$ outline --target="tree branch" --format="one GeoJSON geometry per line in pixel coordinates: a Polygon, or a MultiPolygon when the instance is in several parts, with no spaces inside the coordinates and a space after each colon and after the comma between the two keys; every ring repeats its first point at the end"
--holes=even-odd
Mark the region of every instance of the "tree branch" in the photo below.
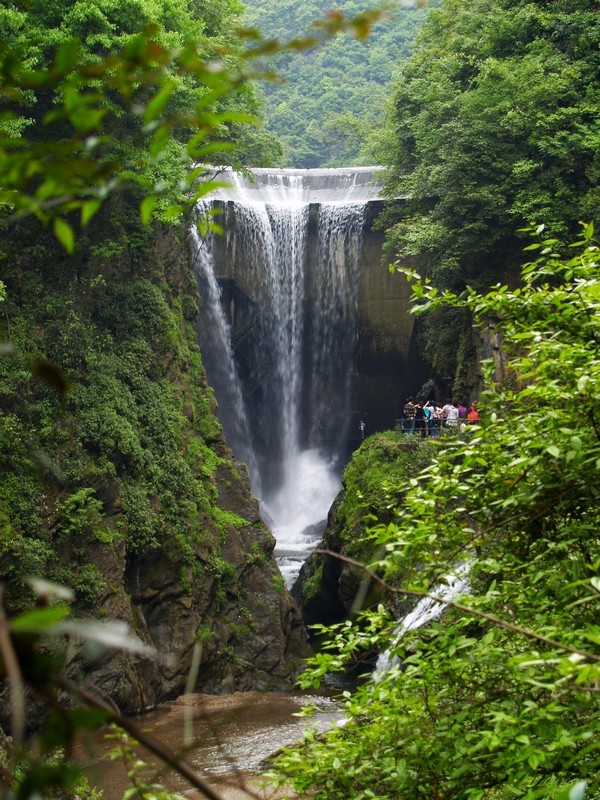
{"type": "Polygon", "coordinates": [[[133,722],[125,717],[113,707],[84,689],[78,687],[67,679],[60,675],[55,675],[53,680],[56,684],[70,693],[78,696],[87,706],[107,712],[107,721],[118,725],[143,746],[158,757],[162,762],[177,772],[206,797],[210,800],[224,800],[221,794],[217,792],[184,760],[180,758],[169,748],[160,741],[147,733],[133,722]]]}
{"type": "Polygon", "coordinates": [[[471,608],[431,593],[393,587],[365,565],[354,559],[332,551],[318,548],[313,552],[335,558],[362,569],[367,575],[390,593],[413,597],[420,599],[428,598],[434,601],[456,609],[465,613],[480,617],[500,627],[522,635],[528,638],[532,638],[550,646],[578,655],[595,662],[600,662],[600,656],[571,647],[518,625],[513,624],[485,612],[471,608]]]}

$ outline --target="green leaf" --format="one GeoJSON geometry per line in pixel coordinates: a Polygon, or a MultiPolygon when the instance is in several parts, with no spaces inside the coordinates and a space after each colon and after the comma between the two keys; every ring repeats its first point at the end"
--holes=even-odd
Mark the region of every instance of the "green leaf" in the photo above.
{"type": "Polygon", "coordinates": [[[220,188],[227,188],[231,185],[226,183],[217,181],[200,181],[195,184],[194,191],[194,199],[197,200],[220,188]]]}
{"type": "Polygon", "coordinates": [[[191,157],[198,161],[203,160],[208,155],[212,153],[217,153],[229,151],[233,151],[239,149],[239,146],[233,143],[225,142],[212,142],[214,143],[207,144],[190,151],[188,148],[188,151],[191,157]]]}
{"type": "Polygon", "coordinates": [[[46,632],[64,620],[70,613],[70,607],[64,604],[41,608],[37,608],[22,614],[12,619],[10,623],[11,630],[16,633],[41,633],[46,632]]]}
{"type": "Polygon", "coordinates": [[[101,207],[102,201],[98,199],[92,199],[83,203],[81,210],[81,222],[82,228],[86,226],[101,207]]]}
{"type": "Polygon", "coordinates": [[[170,129],[168,125],[162,125],[155,132],[150,145],[149,150],[151,157],[156,159],[163,151],[169,142],[170,136],[170,129]]]}
{"type": "Polygon", "coordinates": [[[62,72],[65,72],[73,68],[76,63],[80,50],[80,43],[78,39],[73,38],[68,40],[61,45],[58,50],[55,59],[55,65],[58,70],[62,72]]]}
{"type": "Polygon", "coordinates": [[[167,82],[161,88],[147,105],[144,111],[143,119],[146,124],[156,119],[162,112],[165,108],[169,100],[172,95],[176,85],[174,81],[167,82]]]}
{"type": "Polygon", "coordinates": [[[587,785],[585,781],[580,781],[573,785],[573,786],[562,789],[556,797],[556,800],[582,800],[585,798],[587,785]]]}
{"type": "Polygon", "coordinates": [[[585,225],[583,229],[583,234],[586,241],[588,241],[592,239],[594,235],[594,225],[593,221],[591,221],[585,225]]]}
{"type": "Polygon", "coordinates": [[[148,225],[152,218],[153,211],[156,205],[158,199],[156,195],[147,195],[142,201],[140,205],[140,216],[143,224],[148,225]]]}
{"type": "Polygon", "coordinates": [[[72,253],[75,245],[75,237],[71,225],[61,218],[56,216],[53,223],[54,234],[67,252],[68,253],[72,253]]]}

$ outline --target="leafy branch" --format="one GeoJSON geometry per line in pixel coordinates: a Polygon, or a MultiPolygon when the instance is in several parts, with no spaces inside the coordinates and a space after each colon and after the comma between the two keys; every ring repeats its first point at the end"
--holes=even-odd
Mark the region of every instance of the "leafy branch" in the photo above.
{"type": "Polygon", "coordinates": [[[323,555],[334,558],[358,568],[391,595],[397,595],[422,599],[428,599],[467,614],[479,617],[499,627],[541,642],[551,647],[580,656],[591,661],[600,663],[600,657],[592,653],[578,649],[537,633],[529,629],[502,619],[496,616],[433,593],[393,586],[362,562],[345,555],[326,549],[317,548],[314,552],[323,555]]]}
{"type": "Polygon", "coordinates": [[[143,223],[150,223],[161,196],[169,199],[174,189],[166,182],[148,183],[147,166],[160,161],[173,141],[183,137],[188,169],[180,184],[178,202],[169,202],[162,215],[175,221],[201,197],[222,185],[202,166],[236,148],[234,143],[223,137],[230,125],[257,125],[258,119],[252,114],[227,108],[222,102],[249,81],[274,79],[272,72],[254,67],[253,63],[272,54],[309,49],[345,30],[363,39],[385,10],[369,10],[349,19],[337,10],[313,25],[314,33],[285,42],[266,39],[255,29],[240,30],[236,47],[222,45],[212,58],[204,56],[197,41],[173,48],[161,42],[161,28],[152,24],[130,39],[122,49],[100,59],[87,57],[77,39],[69,39],[56,50],[50,68],[30,68],[22,53],[4,44],[0,49],[0,98],[5,108],[0,117],[0,208],[4,207],[1,223],[5,227],[23,216],[34,215],[45,224],[49,224],[67,252],[74,251],[75,233],[70,216],[77,211],[81,227],[87,226],[110,194],[132,187],[142,188],[140,212],[143,223]],[[114,123],[124,115],[135,121],[140,147],[138,163],[125,160],[114,123]],[[53,106],[40,121],[48,135],[27,136],[27,110],[33,96],[52,94],[53,106]],[[192,79],[197,95],[190,109],[173,103],[179,81],[192,79]],[[61,131],[60,138],[52,140],[54,131],[61,131]]]}

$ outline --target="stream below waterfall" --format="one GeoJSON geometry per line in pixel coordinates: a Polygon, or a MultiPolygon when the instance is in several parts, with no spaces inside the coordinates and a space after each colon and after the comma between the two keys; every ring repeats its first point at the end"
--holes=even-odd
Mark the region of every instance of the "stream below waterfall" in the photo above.
{"type": "MultiPolygon", "coordinates": [[[[249,797],[242,788],[259,775],[264,761],[282,747],[300,740],[303,730],[310,727],[322,732],[337,724],[344,716],[329,697],[296,693],[268,693],[248,692],[223,696],[195,695],[160,704],[157,709],[137,718],[136,722],[175,752],[186,753],[186,759],[200,775],[216,786],[225,800],[249,797]],[[191,719],[193,745],[187,749],[183,747],[186,709],[191,719]],[[294,716],[305,706],[314,706],[317,710],[310,719],[294,716]]],[[[103,790],[103,800],[121,800],[127,781],[127,769],[122,759],[110,760],[109,753],[116,747],[113,740],[95,739],[95,755],[84,758],[85,772],[91,784],[103,790]]],[[[160,774],[160,781],[171,790],[192,797],[200,796],[184,780],[174,773],[160,774]]],[[[149,781],[159,772],[153,765],[141,773],[149,781]]],[[[140,750],[142,760],[155,765],[150,755],[140,750]]]]}
{"type": "MultiPolygon", "coordinates": [[[[247,800],[251,797],[278,800],[282,795],[271,790],[259,790],[259,779],[267,759],[283,747],[292,745],[302,738],[303,731],[309,728],[321,733],[345,722],[345,715],[330,694],[339,695],[342,689],[351,689],[355,683],[347,676],[332,676],[329,693],[303,693],[241,692],[220,696],[200,694],[183,696],[175,700],[159,704],[156,709],[136,718],[137,724],[175,752],[183,755],[198,773],[217,789],[223,800],[247,800]],[[304,707],[311,707],[315,710],[311,717],[298,716],[304,707]],[[185,747],[186,732],[192,746],[185,747]]],[[[94,756],[85,758],[83,742],[79,748],[78,758],[85,764],[84,770],[91,784],[103,791],[103,800],[120,800],[128,783],[126,766],[122,758],[111,760],[109,754],[115,747],[115,741],[94,736],[94,756]]],[[[446,580],[431,591],[444,602],[438,602],[429,597],[423,598],[398,622],[396,633],[398,640],[405,632],[425,626],[442,614],[446,603],[469,589],[468,564],[461,564],[446,580]]],[[[191,798],[200,796],[186,781],[175,773],[162,771],[151,755],[140,750],[138,756],[150,765],[141,772],[142,779],[149,781],[158,780],[170,790],[191,798]]],[[[401,668],[401,661],[390,652],[382,652],[371,677],[376,682],[383,674],[394,667],[401,668]]]]}

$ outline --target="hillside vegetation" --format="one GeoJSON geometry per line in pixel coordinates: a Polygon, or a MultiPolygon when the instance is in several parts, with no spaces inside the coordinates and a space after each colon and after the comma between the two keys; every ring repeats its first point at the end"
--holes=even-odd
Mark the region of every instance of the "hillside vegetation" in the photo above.
{"type": "MultiPolygon", "coordinates": [[[[426,14],[426,9],[402,5],[391,18],[378,22],[365,42],[356,41],[346,35],[340,35],[324,46],[305,53],[289,54],[275,58],[271,64],[285,82],[268,84],[263,89],[266,100],[264,112],[267,128],[278,136],[284,149],[282,165],[309,168],[328,166],[366,165],[379,163],[379,138],[393,74],[409,53],[411,44],[426,14]]],[[[274,5],[266,0],[246,0],[247,22],[256,26],[267,36],[282,38],[301,35],[314,20],[321,18],[334,7],[351,16],[377,4],[348,0],[332,3],[327,0],[314,0],[308,3],[297,0],[283,0],[274,5]]]]}
{"type": "MultiPolygon", "coordinates": [[[[526,234],[518,230],[543,223],[563,249],[578,233],[580,220],[599,222],[600,137],[600,22],[595,4],[587,0],[540,2],[483,0],[467,3],[454,0],[431,10],[412,59],[404,63],[395,81],[386,156],[389,195],[408,197],[400,218],[390,213],[384,223],[388,237],[390,259],[417,259],[434,285],[459,291],[468,284],[484,289],[500,281],[517,282],[526,234]]],[[[444,395],[469,396],[475,387],[466,385],[469,364],[478,355],[465,311],[444,309],[421,322],[422,347],[444,395]]]]}

